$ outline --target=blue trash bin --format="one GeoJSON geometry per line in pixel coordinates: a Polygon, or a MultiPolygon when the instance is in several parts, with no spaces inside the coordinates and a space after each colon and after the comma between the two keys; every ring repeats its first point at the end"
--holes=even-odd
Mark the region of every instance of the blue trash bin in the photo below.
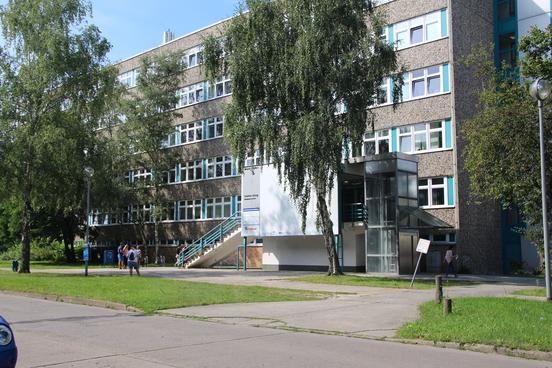
{"type": "Polygon", "coordinates": [[[104,258],[103,256],[104,261],[103,264],[106,265],[113,265],[114,263],[114,254],[113,250],[105,250],[104,253],[104,258]]]}

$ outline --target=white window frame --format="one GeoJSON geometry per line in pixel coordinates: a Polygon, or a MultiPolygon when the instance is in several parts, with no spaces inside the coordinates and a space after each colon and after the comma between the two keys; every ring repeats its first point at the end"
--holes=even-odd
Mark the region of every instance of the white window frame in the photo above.
{"type": "Polygon", "coordinates": [[[221,98],[232,94],[232,89],[231,78],[227,76],[216,77],[216,80],[214,84],[209,83],[208,90],[207,98],[210,99],[221,98]]]}
{"type": "Polygon", "coordinates": [[[175,202],[167,202],[162,205],[161,213],[160,214],[161,218],[161,222],[172,222],[176,221],[177,216],[176,209],[177,211],[177,206],[175,202]]]}
{"type": "Polygon", "coordinates": [[[188,222],[193,221],[197,221],[202,219],[202,200],[183,200],[178,202],[178,220],[181,221],[188,222]],[[188,214],[191,209],[191,215],[188,219],[188,214]],[[181,215],[184,214],[184,216],[181,215]]]}
{"type": "Polygon", "coordinates": [[[226,156],[220,156],[212,158],[207,159],[207,171],[205,175],[206,179],[213,179],[233,176],[232,174],[233,168],[232,157],[228,155],[226,156]]]}
{"type": "Polygon", "coordinates": [[[203,123],[200,121],[193,122],[184,124],[177,126],[177,131],[179,135],[177,140],[179,144],[185,144],[197,142],[203,140],[203,123]],[[185,138],[185,140],[182,139],[183,135],[185,138]]]}
{"type": "Polygon", "coordinates": [[[421,16],[400,22],[395,24],[393,28],[394,30],[394,40],[396,40],[395,45],[396,49],[399,50],[438,40],[447,37],[443,37],[440,32],[436,38],[428,39],[428,25],[436,24],[439,31],[441,30],[441,9],[421,16]],[[422,41],[414,43],[412,43],[412,30],[421,26],[422,37],[422,41]],[[406,32],[406,42],[403,43],[399,42],[399,33],[406,32]]]}
{"type": "Polygon", "coordinates": [[[128,71],[121,74],[117,78],[120,84],[121,84],[127,88],[132,88],[137,86],[137,82],[139,73],[139,69],[135,69],[128,71]]]}
{"type": "Polygon", "coordinates": [[[214,117],[206,120],[207,122],[207,131],[206,138],[209,139],[219,138],[224,136],[224,118],[222,117],[214,117]],[[211,135],[211,130],[213,130],[214,135],[211,135]],[[219,131],[220,128],[220,133],[219,131]]]}
{"type": "Polygon", "coordinates": [[[366,147],[366,143],[371,142],[375,143],[375,151],[374,155],[378,155],[383,153],[387,153],[391,152],[391,140],[392,138],[391,129],[382,130],[373,132],[368,132],[364,134],[364,138],[362,148],[362,155],[367,157],[366,147]],[[380,142],[385,141],[386,139],[388,142],[388,151],[384,152],[380,152],[380,142]],[[385,131],[388,134],[384,134],[385,131]]]}
{"type": "Polygon", "coordinates": [[[188,69],[201,65],[203,62],[203,45],[199,45],[186,51],[183,57],[183,61],[187,69],[188,69]]]}
{"type": "Polygon", "coordinates": [[[430,236],[429,237],[431,242],[435,244],[456,244],[456,233],[452,232],[451,233],[439,234],[430,234],[430,236]],[[435,235],[445,235],[445,240],[434,240],[435,235]]]}
{"type": "MultiPolygon", "coordinates": [[[[421,204],[419,208],[427,208],[431,209],[442,208],[453,208],[455,205],[448,205],[449,202],[448,197],[448,177],[434,177],[432,178],[419,178],[418,185],[418,193],[423,190],[427,191],[428,204],[423,206],[421,204]],[[440,205],[433,205],[433,189],[443,189],[444,193],[444,204],[440,205]],[[432,181],[436,179],[443,179],[443,184],[434,184],[432,181]],[[427,185],[421,185],[419,184],[421,180],[427,180],[427,185]]],[[[417,198],[420,198],[419,193],[417,198]]]]}
{"type": "Polygon", "coordinates": [[[180,181],[181,183],[197,181],[203,179],[203,166],[201,160],[196,160],[194,161],[190,161],[180,164],[180,181]],[[193,174],[193,179],[190,179],[190,175],[188,175],[191,171],[193,174]],[[198,169],[200,174],[198,178],[198,169]],[[184,176],[183,174],[184,171],[184,176]]]}
{"type": "Polygon", "coordinates": [[[403,101],[409,101],[424,98],[430,96],[438,95],[444,93],[443,66],[444,65],[435,65],[420,69],[414,70],[407,73],[403,77],[404,83],[404,87],[408,93],[408,96],[405,98],[404,88],[403,90],[403,101]],[[419,96],[413,96],[413,83],[418,81],[423,81],[424,89],[424,94],[419,96]],[[429,87],[429,80],[438,77],[439,77],[440,81],[439,86],[439,91],[432,93],[428,93],[429,87]],[[413,73],[418,72],[423,70],[423,75],[418,77],[413,77],[413,73]],[[438,68],[438,72],[430,73],[429,71],[430,68],[438,68]]]}
{"type": "Polygon", "coordinates": [[[176,94],[179,99],[176,105],[176,108],[180,108],[192,105],[203,102],[206,100],[205,90],[204,86],[204,82],[198,83],[183,87],[177,90],[176,94]]]}
{"type": "Polygon", "coordinates": [[[414,154],[446,150],[445,141],[445,120],[439,120],[425,123],[421,123],[407,126],[398,127],[397,142],[398,151],[403,153],[414,154]],[[442,146],[438,148],[431,148],[431,133],[440,133],[442,146]],[[416,149],[416,136],[424,133],[426,149],[416,149]],[[410,150],[406,151],[402,150],[401,141],[402,137],[410,137],[411,141],[410,150]],[[436,128],[432,128],[432,124],[440,123],[440,127],[436,128]],[[416,126],[423,126],[425,130],[416,130],[416,126]],[[400,130],[409,130],[404,132],[400,130]]]}
{"type": "Polygon", "coordinates": [[[222,197],[208,198],[205,200],[206,204],[206,210],[205,219],[224,219],[230,217],[232,214],[232,197],[231,196],[227,197],[222,197]]]}

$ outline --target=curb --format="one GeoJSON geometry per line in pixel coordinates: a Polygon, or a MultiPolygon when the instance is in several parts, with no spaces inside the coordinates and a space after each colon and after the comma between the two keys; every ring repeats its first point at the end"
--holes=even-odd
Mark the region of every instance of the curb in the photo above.
{"type": "Polygon", "coordinates": [[[0,291],[0,294],[19,296],[26,297],[51,301],[82,305],[109,309],[121,311],[126,311],[138,313],[142,313],[144,312],[134,307],[123,304],[107,301],[88,299],[76,297],[64,296],[49,294],[31,293],[27,292],[5,291],[0,291]]]}
{"type": "Polygon", "coordinates": [[[408,339],[386,338],[385,341],[416,345],[421,345],[433,347],[460,350],[491,354],[493,353],[512,357],[536,360],[547,361],[552,362],[552,352],[534,351],[510,348],[506,347],[481,344],[433,341],[414,339],[408,339]]]}

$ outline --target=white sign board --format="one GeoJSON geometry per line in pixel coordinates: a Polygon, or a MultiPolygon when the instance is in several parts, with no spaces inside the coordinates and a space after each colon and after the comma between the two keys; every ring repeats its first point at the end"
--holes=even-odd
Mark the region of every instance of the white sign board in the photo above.
{"type": "Polygon", "coordinates": [[[242,236],[256,237],[260,236],[260,178],[261,175],[253,170],[245,170],[242,177],[242,236]]]}
{"type": "Polygon", "coordinates": [[[427,254],[430,246],[430,241],[425,239],[422,239],[420,238],[417,246],[416,251],[425,254],[427,254]]]}

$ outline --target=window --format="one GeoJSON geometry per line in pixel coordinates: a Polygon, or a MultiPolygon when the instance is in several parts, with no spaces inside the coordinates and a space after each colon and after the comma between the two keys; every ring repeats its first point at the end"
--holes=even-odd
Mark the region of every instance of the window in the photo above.
{"type": "Polygon", "coordinates": [[[203,60],[203,48],[202,46],[198,46],[189,50],[185,53],[183,61],[188,69],[199,65],[202,64],[203,60]]]}
{"type": "Polygon", "coordinates": [[[162,205],[161,212],[161,221],[173,221],[176,219],[175,214],[175,202],[170,202],[162,205]]]}
{"type": "Polygon", "coordinates": [[[180,165],[180,182],[187,182],[191,181],[200,180],[203,178],[202,171],[202,160],[197,160],[195,161],[191,161],[184,163],[180,165]]]}
{"type": "Polygon", "coordinates": [[[253,156],[252,157],[250,156],[246,158],[244,167],[260,166],[262,164],[259,150],[256,150],[253,156]]]}
{"type": "Polygon", "coordinates": [[[207,128],[208,132],[207,138],[215,138],[222,137],[223,135],[223,131],[224,121],[222,117],[215,117],[217,118],[212,118],[207,120],[207,128]]]}
{"type": "Polygon", "coordinates": [[[499,36],[499,55],[501,64],[503,63],[512,68],[516,64],[517,58],[517,49],[516,36],[514,32],[503,34],[499,36]]]}
{"type": "Polygon", "coordinates": [[[516,7],[515,0],[499,0],[497,6],[497,12],[498,20],[505,20],[515,16],[516,12],[516,7]]]}
{"type": "Polygon", "coordinates": [[[416,70],[409,73],[403,77],[404,79],[403,100],[413,99],[435,94],[442,92],[442,85],[441,81],[442,79],[441,75],[442,75],[441,66],[433,66],[428,68],[416,70]]]}
{"type": "Polygon", "coordinates": [[[441,207],[448,206],[449,201],[448,194],[448,182],[447,178],[443,177],[436,178],[420,179],[418,183],[418,192],[419,206],[427,208],[436,207],[441,207]]]}
{"type": "Polygon", "coordinates": [[[139,73],[139,69],[135,69],[121,74],[118,77],[119,82],[123,85],[128,88],[136,87],[139,73]]]}
{"type": "Polygon", "coordinates": [[[214,86],[209,85],[208,92],[208,98],[211,99],[228,95],[232,93],[232,89],[231,82],[230,78],[226,76],[216,78],[214,86]]]}
{"type": "Polygon", "coordinates": [[[190,143],[202,140],[202,136],[203,130],[202,122],[193,122],[195,123],[190,123],[179,125],[178,129],[180,133],[180,144],[190,143]]]}
{"type": "Polygon", "coordinates": [[[231,156],[219,156],[221,157],[212,158],[207,160],[207,178],[217,178],[231,176],[232,174],[232,160],[231,156]]]}
{"type": "Polygon", "coordinates": [[[152,173],[150,169],[137,169],[139,170],[134,170],[132,173],[132,178],[130,182],[133,183],[138,183],[142,185],[149,185],[151,182],[152,177],[152,173]]]}
{"type": "Polygon", "coordinates": [[[179,201],[178,205],[179,221],[191,221],[201,219],[201,208],[202,210],[201,200],[189,200],[185,201],[179,201]]]}
{"type": "Polygon", "coordinates": [[[177,95],[179,99],[177,103],[176,108],[180,108],[204,101],[204,84],[205,83],[201,82],[196,84],[181,88],[177,91],[177,95]]]}
{"type": "Polygon", "coordinates": [[[231,216],[231,203],[232,197],[221,197],[217,198],[210,198],[206,199],[206,219],[214,219],[227,218],[231,216]]]}
{"type": "Polygon", "coordinates": [[[389,102],[391,102],[391,98],[390,93],[391,90],[389,85],[391,80],[390,78],[384,78],[382,84],[378,87],[377,92],[375,98],[374,96],[375,101],[374,105],[380,105],[385,104],[389,102]]]}
{"type": "Polygon", "coordinates": [[[173,168],[171,168],[167,173],[167,178],[166,182],[169,184],[173,184],[177,182],[177,168],[175,167],[173,168]]]}
{"type": "Polygon", "coordinates": [[[455,244],[456,242],[456,233],[444,233],[440,234],[430,234],[430,239],[432,243],[441,244],[455,244]]]}
{"type": "Polygon", "coordinates": [[[397,48],[399,49],[426,42],[432,41],[441,38],[441,10],[422,16],[398,23],[394,26],[395,32],[395,37],[397,44],[397,48]]]}
{"type": "Polygon", "coordinates": [[[369,132],[365,133],[364,138],[364,150],[363,154],[364,156],[380,154],[390,152],[390,130],[383,130],[376,132],[369,132]]]}

